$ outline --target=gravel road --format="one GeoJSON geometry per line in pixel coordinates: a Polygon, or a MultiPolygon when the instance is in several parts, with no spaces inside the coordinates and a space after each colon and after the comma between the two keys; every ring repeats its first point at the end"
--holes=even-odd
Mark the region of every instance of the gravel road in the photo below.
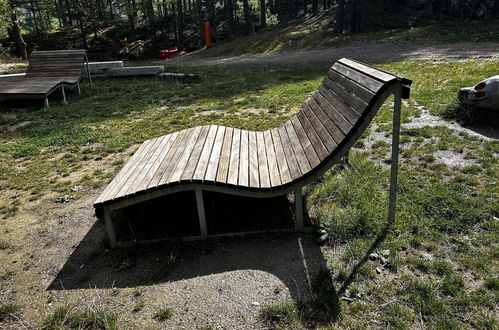
{"type": "Polygon", "coordinates": [[[314,50],[292,51],[261,55],[249,55],[218,57],[210,57],[210,50],[185,55],[162,62],[162,63],[181,66],[207,66],[253,64],[267,64],[320,63],[324,62],[331,63],[342,57],[348,57],[371,62],[383,62],[387,60],[448,60],[459,61],[472,59],[499,60],[499,43],[456,43],[440,44],[399,42],[395,43],[384,42],[380,43],[351,43],[342,47],[314,50]]]}

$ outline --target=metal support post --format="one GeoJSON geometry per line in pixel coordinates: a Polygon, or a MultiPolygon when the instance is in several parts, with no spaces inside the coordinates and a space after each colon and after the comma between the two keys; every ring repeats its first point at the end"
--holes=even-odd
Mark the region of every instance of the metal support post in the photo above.
{"type": "Polygon", "coordinates": [[[398,167],[399,149],[400,132],[401,114],[402,86],[400,84],[400,88],[398,88],[394,95],[393,131],[392,132],[392,144],[391,167],[390,183],[389,192],[389,202],[388,217],[387,226],[390,226],[394,223],[396,210],[397,184],[398,167]]]}
{"type": "Polygon", "coordinates": [[[90,83],[91,90],[92,88],[93,90],[93,85],[92,80],[90,67],[88,59],[88,57],[85,53],[85,57],[87,66],[87,71],[90,83]]]}
{"type": "Polygon", "coordinates": [[[200,189],[196,189],[195,191],[197,206],[199,220],[200,228],[200,233],[202,237],[207,237],[207,228],[206,221],[204,204],[202,190],[200,189]]]}
{"type": "Polygon", "coordinates": [[[303,229],[303,204],[302,191],[302,187],[300,187],[295,190],[294,194],[295,202],[295,208],[296,226],[296,230],[298,231],[302,231],[303,229]]]}
{"type": "Polygon", "coordinates": [[[64,105],[65,104],[67,104],[66,96],[65,94],[65,90],[63,85],[61,85],[61,91],[64,105]]]}

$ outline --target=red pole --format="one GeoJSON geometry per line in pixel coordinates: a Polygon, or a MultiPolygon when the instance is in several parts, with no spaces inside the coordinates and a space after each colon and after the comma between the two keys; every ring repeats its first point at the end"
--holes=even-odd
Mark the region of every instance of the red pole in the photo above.
{"type": "Polygon", "coordinates": [[[212,46],[211,31],[210,23],[211,22],[207,21],[205,23],[205,33],[206,47],[209,48],[212,46]]]}

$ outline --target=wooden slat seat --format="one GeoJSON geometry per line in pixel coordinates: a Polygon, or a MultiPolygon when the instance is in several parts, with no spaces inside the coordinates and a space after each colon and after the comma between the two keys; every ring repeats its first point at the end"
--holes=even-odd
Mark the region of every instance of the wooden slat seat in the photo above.
{"type": "MultiPolygon", "coordinates": [[[[257,132],[215,125],[195,127],[145,141],[93,204],[97,208],[104,208],[109,231],[112,227],[109,211],[170,193],[186,190],[197,190],[200,196],[203,190],[216,191],[248,196],[265,197],[280,195],[300,189],[305,184],[312,181],[341,159],[360,136],[387,97],[392,94],[407,97],[410,81],[352,60],[341,59],[332,66],[322,84],[299,113],[279,127],[262,132],[257,132]]],[[[111,243],[117,244],[111,236],[111,243]]]]}
{"type": "Polygon", "coordinates": [[[6,82],[0,82],[0,97],[7,98],[25,98],[44,99],[46,107],[48,105],[48,96],[56,90],[61,89],[65,102],[64,86],[77,87],[79,92],[79,87],[85,62],[89,63],[85,50],[59,50],[57,51],[33,51],[30,56],[30,62],[24,79],[18,81],[6,82]]]}

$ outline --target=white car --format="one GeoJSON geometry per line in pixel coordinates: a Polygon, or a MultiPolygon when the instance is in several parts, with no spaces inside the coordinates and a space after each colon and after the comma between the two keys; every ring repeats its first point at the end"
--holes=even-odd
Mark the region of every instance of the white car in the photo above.
{"type": "Polygon", "coordinates": [[[499,75],[485,79],[476,85],[472,87],[466,87],[461,89],[458,94],[458,97],[461,102],[475,106],[481,108],[493,110],[499,110],[499,75]]]}

